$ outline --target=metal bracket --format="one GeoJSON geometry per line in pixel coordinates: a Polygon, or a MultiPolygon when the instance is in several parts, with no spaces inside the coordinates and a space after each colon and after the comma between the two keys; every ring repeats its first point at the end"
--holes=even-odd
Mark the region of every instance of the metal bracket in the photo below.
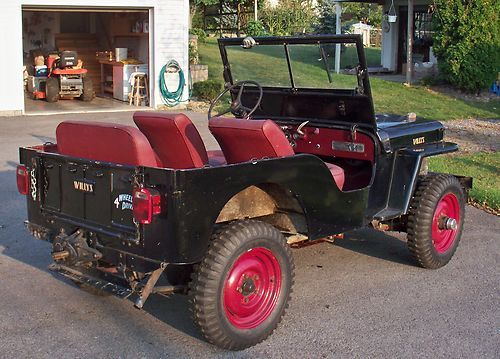
{"type": "Polygon", "coordinates": [[[137,299],[134,304],[136,308],[141,309],[142,309],[146,301],[150,295],[153,291],[154,287],[159,279],[161,275],[164,271],[166,267],[163,263],[159,268],[152,272],[146,284],[142,290],[139,297],[137,299]]]}

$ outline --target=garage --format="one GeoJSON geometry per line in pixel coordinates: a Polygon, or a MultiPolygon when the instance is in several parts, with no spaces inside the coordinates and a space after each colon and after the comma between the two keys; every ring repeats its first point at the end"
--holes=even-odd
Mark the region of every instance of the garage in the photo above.
{"type": "MultiPolygon", "coordinates": [[[[0,31],[12,33],[4,42],[7,52],[13,56],[1,58],[5,68],[19,69],[5,74],[9,78],[10,90],[0,89],[0,115],[125,111],[162,107],[163,102],[158,85],[162,67],[171,60],[177,61],[183,72],[187,74],[188,60],[188,0],[153,1],[108,1],[106,6],[99,6],[97,1],[74,1],[65,5],[64,1],[25,1],[7,5],[6,11],[0,15],[0,31]]],[[[185,98],[188,93],[186,80],[185,98]]]]}

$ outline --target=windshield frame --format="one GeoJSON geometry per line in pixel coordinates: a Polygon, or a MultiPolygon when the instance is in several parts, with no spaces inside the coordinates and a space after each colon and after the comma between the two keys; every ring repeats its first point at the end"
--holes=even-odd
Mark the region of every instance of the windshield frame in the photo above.
{"type": "MultiPolygon", "coordinates": [[[[288,45],[295,45],[316,44],[320,45],[327,44],[355,44],[359,62],[356,73],[358,81],[358,86],[353,91],[358,94],[371,96],[371,91],[367,73],[367,69],[366,60],[361,37],[360,35],[309,35],[305,36],[283,37],[253,37],[258,46],[275,45],[283,45],[285,58],[287,63],[287,69],[283,69],[283,72],[287,70],[289,74],[291,87],[271,86],[274,88],[284,88],[293,90],[304,89],[296,86],[293,71],[293,62],[290,57],[288,45]]],[[[233,86],[234,82],[231,70],[231,65],[228,58],[226,47],[231,46],[241,46],[244,38],[220,38],[218,42],[224,69],[224,80],[233,86]]],[[[345,93],[346,89],[316,88],[316,90],[329,91],[345,93]]]]}

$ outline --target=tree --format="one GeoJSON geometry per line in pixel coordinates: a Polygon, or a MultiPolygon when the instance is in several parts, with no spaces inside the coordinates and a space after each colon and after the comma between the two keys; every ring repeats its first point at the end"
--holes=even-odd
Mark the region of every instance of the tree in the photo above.
{"type": "Polygon", "coordinates": [[[498,18],[500,11],[500,0],[483,0],[479,1],[461,0],[434,0],[435,37],[433,50],[437,56],[440,75],[445,81],[468,92],[477,92],[490,86],[496,78],[496,74],[500,69],[500,23],[498,18]]]}

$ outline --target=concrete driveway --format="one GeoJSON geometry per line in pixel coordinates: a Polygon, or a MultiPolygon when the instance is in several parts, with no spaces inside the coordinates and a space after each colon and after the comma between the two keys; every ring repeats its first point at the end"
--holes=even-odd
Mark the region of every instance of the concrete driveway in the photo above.
{"type": "MultiPolygon", "coordinates": [[[[32,238],[24,229],[23,222],[26,216],[25,199],[16,193],[15,174],[19,145],[32,145],[54,140],[56,125],[63,119],[86,119],[131,123],[131,113],[0,118],[0,289],[0,358],[185,358],[190,357],[284,358],[407,357],[438,358],[500,358],[499,247],[500,222],[498,218],[468,206],[463,241],[452,261],[444,268],[434,271],[419,268],[411,261],[402,235],[365,230],[354,232],[333,244],[322,243],[294,251],[297,272],[293,298],[288,312],[280,326],[268,340],[252,348],[236,353],[226,352],[207,344],[190,321],[186,297],[180,296],[167,298],[153,296],[142,311],[133,308],[132,302],[111,297],[97,297],[80,290],[67,281],[53,275],[46,267],[51,261],[49,244],[32,238]]],[[[194,118],[209,148],[216,148],[215,140],[209,136],[204,116],[194,114],[194,118]]]]}

